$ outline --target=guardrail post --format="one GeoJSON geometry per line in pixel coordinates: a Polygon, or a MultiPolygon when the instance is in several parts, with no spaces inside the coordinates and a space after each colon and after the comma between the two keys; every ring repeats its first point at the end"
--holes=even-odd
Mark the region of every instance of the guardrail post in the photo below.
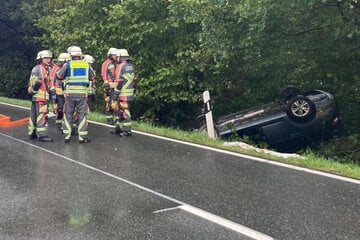
{"type": "Polygon", "coordinates": [[[206,114],[205,113],[206,118],[206,122],[207,126],[208,136],[213,139],[215,139],[215,133],[213,121],[211,105],[210,100],[210,95],[209,91],[204,91],[203,94],[204,105],[206,114]]]}

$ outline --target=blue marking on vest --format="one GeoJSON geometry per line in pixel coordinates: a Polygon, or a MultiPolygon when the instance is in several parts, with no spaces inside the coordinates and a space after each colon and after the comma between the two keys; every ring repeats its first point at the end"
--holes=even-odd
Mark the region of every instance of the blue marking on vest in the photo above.
{"type": "Polygon", "coordinates": [[[87,76],[86,73],[86,68],[74,68],[73,71],[74,76],[87,76]]]}
{"type": "Polygon", "coordinates": [[[73,86],[75,85],[80,86],[80,85],[83,86],[89,86],[89,82],[70,82],[72,83],[68,83],[68,85],[73,86]]]}
{"type": "Polygon", "coordinates": [[[67,77],[70,76],[71,72],[70,71],[70,61],[66,62],[67,66],[67,70],[66,75],[67,77]]]}

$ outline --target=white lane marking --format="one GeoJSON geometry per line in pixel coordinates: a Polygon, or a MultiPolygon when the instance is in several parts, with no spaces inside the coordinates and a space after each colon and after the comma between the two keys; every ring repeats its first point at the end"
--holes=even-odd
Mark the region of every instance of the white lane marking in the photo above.
{"type": "Polygon", "coordinates": [[[9,106],[18,108],[23,109],[29,110],[31,108],[28,107],[16,105],[13,104],[0,102],[0,104],[6,105],[9,106]]]}
{"type": "Polygon", "coordinates": [[[174,202],[180,205],[185,204],[182,202],[162,194],[154,191],[150,189],[143,187],[142,186],[122,178],[107,172],[101,170],[86,164],[80,162],[73,159],[41,147],[27,142],[13,137],[2,133],[0,131],[0,135],[9,138],[13,140],[33,147],[48,153],[64,159],[68,161],[79,165],[89,169],[103,174],[116,179],[124,182],[135,187],[154,194],[173,202],[174,202]]]}
{"type": "MultiPolygon", "coordinates": [[[[286,168],[304,172],[312,174],[339,180],[356,184],[360,185],[360,180],[355,179],[324,172],[297,166],[265,159],[261,158],[233,152],[225,150],[215,148],[202,145],[183,141],[169,138],[148,133],[133,130],[132,132],[139,134],[156,138],[177,143],[195,147],[220,153],[234,156],[265,163],[286,168]]],[[[111,128],[114,127],[107,124],[92,121],[88,121],[91,123],[111,128]]],[[[0,101],[0,104],[26,109],[30,109],[29,108],[17,106],[12,104],[2,103],[0,101]]]]}
{"type": "Polygon", "coordinates": [[[244,226],[233,222],[228,220],[221,217],[205,211],[201,209],[194,207],[190,205],[181,205],[183,206],[179,206],[179,208],[190,213],[207,220],[232,230],[240,233],[246,236],[259,240],[274,240],[274,238],[244,226]]]}
{"type": "Polygon", "coordinates": [[[190,205],[186,204],[175,207],[163,209],[152,212],[155,213],[155,214],[165,212],[177,210],[179,209],[187,212],[194,215],[207,220],[221,226],[232,230],[241,234],[252,238],[258,240],[274,240],[274,238],[254,230],[245,226],[235,223],[217,215],[208,212],[190,205]]]}
{"type": "Polygon", "coordinates": [[[282,167],[295,170],[309,173],[335,179],[352,183],[359,184],[360,186],[360,180],[359,180],[352,178],[337,175],[316,170],[306,168],[298,166],[288,164],[274,161],[252,156],[220,149],[215,148],[193,143],[186,142],[179,140],[169,138],[148,133],[136,131],[131,131],[134,132],[144,135],[165,140],[182,144],[186,145],[200,148],[212,151],[243,158],[256,161],[265,163],[282,167]]]}
{"type": "Polygon", "coordinates": [[[155,214],[165,212],[171,211],[179,209],[179,206],[176,207],[168,208],[167,208],[154,211],[152,212],[155,214]]]}
{"type": "Polygon", "coordinates": [[[221,226],[226,227],[243,235],[247,236],[256,240],[267,240],[272,238],[264,234],[246,227],[240,224],[231,221],[213,214],[192,206],[183,202],[145,187],[133,182],[104,171],[83,163],[41,147],[27,142],[2,133],[0,131],[0,135],[21,143],[25,144],[61,158],[73,163],[94,171],[105,175],[130,185],[134,187],[155,195],[175,203],[181,205],[179,208],[198,216],[209,221],[216,223],[221,226]],[[257,238],[260,236],[267,236],[267,238],[257,238]]]}

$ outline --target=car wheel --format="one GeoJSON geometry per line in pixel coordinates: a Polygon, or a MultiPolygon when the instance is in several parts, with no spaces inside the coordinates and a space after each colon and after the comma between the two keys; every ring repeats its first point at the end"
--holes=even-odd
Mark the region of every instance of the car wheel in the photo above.
{"type": "Polygon", "coordinates": [[[294,97],[288,101],[286,108],[286,112],[289,118],[295,122],[300,123],[306,123],[314,119],[314,118],[316,114],[316,109],[315,104],[306,97],[301,95],[294,97]]]}
{"type": "Polygon", "coordinates": [[[195,129],[199,129],[202,125],[206,124],[206,118],[205,114],[200,114],[202,115],[197,116],[195,120],[195,129]]]}
{"type": "MultiPolygon", "coordinates": [[[[198,131],[207,135],[208,133],[207,129],[207,125],[206,123],[201,126],[200,127],[198,130],[200,130],[198,131]]],[[[213,137],[218,138],[218,132],[215,126],[214,127],[214,134],[215,136],[213,137]]]]}
{"type": "Polygon", "coordinates": [[[280,91],[279,97],[280,101],[286,104],[286,102],[293,98],[294,97],[300,95],[301,93],[300,89],[294,86],[290,85],[289,85],[285,87],[280,91]]]}

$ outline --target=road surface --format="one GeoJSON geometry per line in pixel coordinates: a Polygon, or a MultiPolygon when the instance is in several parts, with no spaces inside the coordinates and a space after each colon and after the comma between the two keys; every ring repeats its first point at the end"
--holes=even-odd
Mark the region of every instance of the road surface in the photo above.
{"type": "MultiPolygon", "coordinates": [[[[51,144],[27,139],[26,123],[8,127],[0,127],[0,239],[244,239],[297,239],[360,240],[360,181],[320,173],[260,159],[157,137],[135,131],[131,137],[123,138],[109,134],[110,126],[91,123],[89,127],[91,143],[79,144],[74,136],[69,143],[64,143],[62,134],[50,119],[49,124],[49,135],[55,139],[51,144]]],[[[0,103],[0,114],[10,116],[13,121],[29,116],[29,110],[0,103]]]]}

